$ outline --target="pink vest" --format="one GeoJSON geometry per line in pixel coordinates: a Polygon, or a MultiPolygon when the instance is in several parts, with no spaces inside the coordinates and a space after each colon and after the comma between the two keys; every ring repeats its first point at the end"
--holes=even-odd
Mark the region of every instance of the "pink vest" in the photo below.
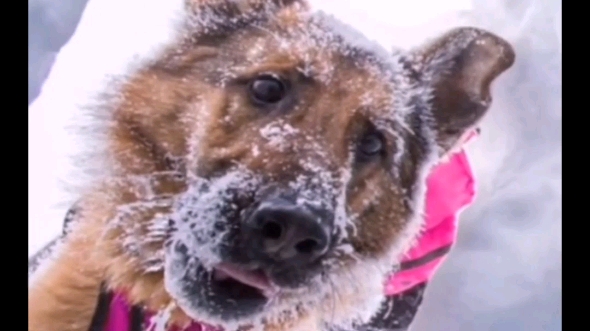
{"type": "MultiPolygon", "coordinates": [[[[453,156],[449,162],[438,165],[433,171],[427,180],[427,197],[425,210],[426,216],[426,227],[416,246],[408,252],[403,262],[417,260],[434,251],[452,245],[456,240],[459,214],[475,200],[475,181],[466,153],[462,152],[453,156]]],[[[402,292],[416,285],[430,280],[445,258],[447,254],[415,268],[399,272],[390,277],[385,287],[385,295],[391,295],[402,292]]]]}

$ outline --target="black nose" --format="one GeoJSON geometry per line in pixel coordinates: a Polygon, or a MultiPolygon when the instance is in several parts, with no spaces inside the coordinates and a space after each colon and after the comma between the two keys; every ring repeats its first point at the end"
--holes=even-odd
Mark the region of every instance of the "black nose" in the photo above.
{"type": "Polygon", "coordinates": [[[255,210],[246,223],[246,240],[250,241],[248,245],[251,249],[254,258],[264,261],[276,262],[290,266],[303,266],[316,260],[327,252],[330,242],[330,230],[329,223],[323,214],[306,207],[297,205],[279,198],[275,198],[264,202],[255,210]]]}

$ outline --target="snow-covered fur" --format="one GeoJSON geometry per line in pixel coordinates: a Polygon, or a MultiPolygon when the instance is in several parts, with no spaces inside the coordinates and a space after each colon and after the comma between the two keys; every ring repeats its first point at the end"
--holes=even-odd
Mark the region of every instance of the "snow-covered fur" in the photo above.
{"type": "Polygon", "coordinates": [[[79,219],[53,262],[29,290],[29,330],[85,330],[88,326],[100,283],[126,293],[132,304],[143,304],[151,311],[166,311],[169,324],[183,325],[195,319],[233,331],[243,327],[264,330],[319,329],[327,324],[343,326],[368,320],[379,307],[383,294],[383,283],[393,264],[411,246],[422,227],[426,174],[484,115],[490,104],[490,83],[514,62],[513,50],[505,41],[485,31],[472,28],[458,28],[418,49],[390,53],[331,16],[309,10],[306,2],[291,0],[187,0],[186,14],[170,44],[107,88],[92,109],[92,127],[84,131],[94,134],[93,156],[84,159],[93,180],[84,192],[79,219]],[[268,186],[297,191],[297,203],[330,211],[334,243],[315,270],[302,270],[302,286],[281,288],[261,309],[230,318],[234,306],[202,303],[210,290],[206,274],[227,258],[226,248],[237,245],[233,240],[241,216],[268,186]],[[291,94],[275,106],[261,106],[248,98],[248,83],[264,74],[285,80],[291,94]],[[378,156],[367,159],[359,156],[359,146],[367,134],[379,135],[383,147],[378,156]]]}

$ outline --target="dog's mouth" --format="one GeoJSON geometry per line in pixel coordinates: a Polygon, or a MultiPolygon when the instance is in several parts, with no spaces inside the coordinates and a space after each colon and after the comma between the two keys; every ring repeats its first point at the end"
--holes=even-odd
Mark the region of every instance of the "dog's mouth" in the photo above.
{"type": "Polygon", "coordinates": [[[225,262],[214,265],[211,269],[205,267],[196,260],[189,261],[184,259],[175,263],[170,263],[166,275],[167,289],[172,296],[176,298],[182,309],[190,316],[198,320],[208,321],[209,319],[227,321],[236,321],[248,319],[263,312],[268,303],[275,297],[279,295],[279,287],[275,285],[265,271],[258,269],[251,269],[225,262]]]}
{"type": "Polygon", "coordinates": [[[264,271],[260,269],[248,270],[232,264],[226,263],[220,263],[211,270],[212,276],[212,284],[215,288],[224,292],[236,300],[254,300],[267,301],[277,294],[279,290],[278,287],[273,284],[270,279],[264,271]]]}

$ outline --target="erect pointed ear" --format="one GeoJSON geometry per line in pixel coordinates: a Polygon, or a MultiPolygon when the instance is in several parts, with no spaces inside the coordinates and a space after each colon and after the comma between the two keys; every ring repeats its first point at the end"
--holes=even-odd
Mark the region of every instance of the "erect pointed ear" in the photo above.
{"type": "Polygon", "coordinates": [[[491,83],[502,73],[512,66],[515,60],[515,54],[511,45],[503,39],[489,32],[475,28],[458,28],[452,30],[424,46],[412,52],[412,61],[414,67],[432,89],[432,113],[434,117],[434,126],[437,136],[437,140],[443,154],[450,150],[464,134],[478,123],[488,110],[492,101],[490,89],[491,83]]]}
{"type": "Polygon", "coordinates": [[[235,29],[243,27],[254,22],[266,19],[275,13],[282,9],[296,4],[307,10],[308,5],[306,0],[184,0],[185,9],[196,18],[196,23],[202,26],[208,34],[213,34],[216,32],[230,32],[235,29]]]}

